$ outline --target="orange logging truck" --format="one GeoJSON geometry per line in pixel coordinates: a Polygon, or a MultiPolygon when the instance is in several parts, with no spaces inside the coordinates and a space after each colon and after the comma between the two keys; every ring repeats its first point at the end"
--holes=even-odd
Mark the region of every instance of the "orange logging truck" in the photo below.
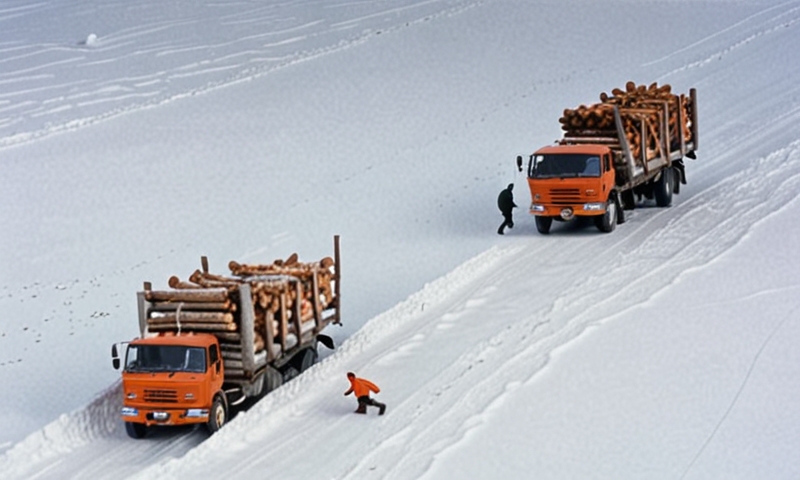
{"type": "MultiPolygon", "coordinates": [[[[544,147],[530,155],[527,167],[527,177],[531,195],[530,213],[535,216],[537,230],[544,235],[549,233],[553,221],[568,221],[578,217],[592,217],[597,228],[603,232],[610,232],[625,221],[624,210],[634,209],[635,197],[653,199],[658,207],[671,206],[673,194],[679,193],[681,184],[687,184],[683,157],[694,158],[698,145],[697,109],[696,91],[692,88],[687,96],[673,94],[669,85],[659,86],[654,83],[648,87],[628,82],[625,89],[614,89],[611,95],[601,94],[601,103],[565,110],[560,120],[565,136],[553,145],[544,147]]],[[[522,172],[524,158],[517,156],[517,167],[522,172]]]]}
{"type": "Polygon", "coordinates": [[[296,255],[264,265],[245,265],[230,261],[231,274],[223,276],[209,273],[207,259],[202,257],[202,270],[195,271],[186,282],[176,277],[169,278],[169,290],[152,290],[148,282],[138,296],[140,337],[127,343],[124,359],[120,357],[117,344],[112,346],[112,362],[116,370],[123,365],[122,378],[123,400],[121,416],[130,437],[144,438],[149,427],[205,423],[212,434],[224,425],[233,406],[258,398],[312,366],[317,361],[317,342],[333,349],[333,340],[320,332],[330,323],[340,324],[340,280],[339,237],[334,236],[334,259],[327,257],[315,263],[298,263],[296,255]]]}

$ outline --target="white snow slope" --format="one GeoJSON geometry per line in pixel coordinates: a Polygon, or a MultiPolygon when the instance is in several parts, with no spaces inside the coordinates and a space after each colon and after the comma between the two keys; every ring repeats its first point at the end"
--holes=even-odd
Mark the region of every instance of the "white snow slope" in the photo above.
{"type": "Polygon", "coordinates": [[[0,383],[0,475],[4,478],[123,478],[646,479],[792,479],[800,477],[800,319],[800,224],[800,1],[751,0],[390,0],[176,1],[6,0],[0,7],[0,383]],[[137,442],[126,436],[119,417],[119,373],[110,366],[110,345],[137,336],[135,293],[146,280],[162,288],[170,275],[188,276],[205,254],[218,272],[230,261],[268,262],[297,251],[304,260],[330,254],[334,233],[342,237],[344,327],[330,329],[339,347],[312,369],[271,394],[210,437],[203,428],[162,429],[137,442]],[[539,236],[524,207],[516,211],[516,227],[500,238],[496,194],[513,181],[518,205],[529,203],[525,182],[513,158],[558,139],[561,110],[589,102],[627,81],[669,83],[677,91],[698,90],[700,138],[697,161],[687,160],[688,183],[666,210],[643,203],[610,235],[582,225],[556,225],[549,236],[539,236]],[[378,383],[387,415],[355,416],[353,397],[343,397],[348,369],[378,383]]]}

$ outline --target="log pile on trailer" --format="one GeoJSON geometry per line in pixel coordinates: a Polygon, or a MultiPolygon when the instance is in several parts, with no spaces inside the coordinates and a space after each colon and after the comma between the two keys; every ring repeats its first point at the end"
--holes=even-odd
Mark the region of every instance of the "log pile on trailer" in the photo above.
{"type": "Polygon", "coordinates": [[[627,82],[625,89],[614,88],[610,95],[604,92],[600,96],[601,102],[588,106],[582,105],[575,109],[566,109],[559,120],[567,142],[578,142],[582,139],[589,139],[593,142],[614,144],[619,142],[619,131],[623,132],[630,150],[630,155],[635,159],[650,160],[657,157],[669,157],[672,151],[685,151],[685,144],[694,142],[693,134],[695,130],[692,125],[696,118],[694,110],[695,106],[692,98],[671,93],[671,86],[667,84],[659,86],[656,82],[648,86],[627,82]]]}
{"type": "Polygon", "coordinates": [[[279,259],[269,264],[247,265],[229,261],[229,276],[209,273],[207,258],[201,258],[202,270],[197,270],[184,281],[175,275],[168,280],[169,290],[154,290],[146,282],[142,298],[144,305],[140,319],[143,332],[203,332],[213,334],[219,339],[225,361],[226,376],[240,374],[249,378],[255,369],[248,367],[241,357],[262,358],[268,363],[297,346],[310,344],[328,323],[340,323],[338,303],[338,260],[326,257],[317,262],[301,263],[295,253],[287,259],[279,259]]]}

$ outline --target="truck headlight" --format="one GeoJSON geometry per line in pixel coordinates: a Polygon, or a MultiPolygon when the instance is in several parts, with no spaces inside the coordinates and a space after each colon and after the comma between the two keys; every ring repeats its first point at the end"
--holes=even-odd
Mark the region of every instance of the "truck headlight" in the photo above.
{"type": "Polygon", "coordinates": [[[138,415],[138,410],[137,408],[129,407],[122,407],[121,411],[121,415],[124,416],[137,417],[138,415]]]}
{"type": "Polygon", "coordinates": [[[533,212],[537,212],[541,213],[545,212],[545,206],[533,203],[532,203],[530,207],[530,211],[533,212]]]}
{"type": "Polygon", "coordinates": [[[583,205],[583,209],[586,211],[601,211],[605,209],[605,207],[604,203],[598,202],[594,202],[590,203],[587,203],[583,205]]]}
{"type": "Polygon", "coordinates": [[[134,392],[128,392],[126,396],[127,399],[135,399],[137,398],[137,394],[134,392]]]}
{"type": "Polygon", "coordinates": [[[208,410],[206,409],[188,409],[186,412],[186,417],[189,418],[201,418],[208,417],[208,410]]]}
{"type": "Polygon", "coordinates": [[[165,421],[169,419],[170,415],[168,412],[164,412],[158,411],[157,412],[153,412],[152,415],[153,419],[157,421],[165,421]]]}

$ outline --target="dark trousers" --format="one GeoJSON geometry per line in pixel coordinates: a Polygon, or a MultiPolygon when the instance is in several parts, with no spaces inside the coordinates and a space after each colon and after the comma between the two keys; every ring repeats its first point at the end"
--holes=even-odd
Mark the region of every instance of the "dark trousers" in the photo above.
{"type": "Polygon", "coordinates": [[[514,225],[512,217],[512,212],[508,211],[510,212],[502,212],[503,218],[504,216],[504,221],[500,226],[498,229],[498,234],[503,234],[504,232],[505,227],[512,228],[513,228],[514,225]]]}
{"type": "Polygon", "coordinates": [[[368,396],[362,396],[358,398],[358,406],[357,413],[366,413],[367,406],[372,406],[377,407],[382,410],[385,410],[385,405],[373,399],[368,396]]]}

